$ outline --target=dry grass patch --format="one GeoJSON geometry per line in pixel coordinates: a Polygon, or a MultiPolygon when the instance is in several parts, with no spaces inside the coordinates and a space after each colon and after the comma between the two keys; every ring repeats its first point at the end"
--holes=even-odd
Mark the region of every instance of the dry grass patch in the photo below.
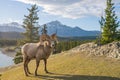
{"type": "MultiPolygon", "coordinates": [[[[23,69],[23,65],[20,65],[5,72],[1,75],[2,80],[120,80],[120,61],[117,61],[102,57],[96,57],[90,56],[90,57],[85,55],[85,54],[78,53],[70,54],[69,53],[65,54],[61,53],[62,54],[57,54],[50,57],[48,61],[48,71],[52,73],[48,74],[47,75],[44,71],[44,68],[43,61],[40,62],[40,65],[38,71],[39,76],[34,76],[34,74],[33,74],[28,77],[25,76],[23,69]]],[[[35,60],[34,60],[30,62],[29,67],[31,72],[34,73],[35,67],[35,60]]]]}

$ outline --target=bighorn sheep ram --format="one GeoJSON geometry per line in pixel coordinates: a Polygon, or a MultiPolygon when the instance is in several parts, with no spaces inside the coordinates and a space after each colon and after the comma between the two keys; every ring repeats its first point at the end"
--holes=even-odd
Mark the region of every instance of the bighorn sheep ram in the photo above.
{"type": "Polygon", "coordinates": [[[45,65],[44,69],[46,73],[48,73],[47,68],[46,64],[47,66],[47,60],[50,55],[50,54],[54,48],[55,46],[55,42],[57,42],[57,39],[56,34],[54,34],[50,36],[46,35],[41,35],[40,38],[40,42],[36,43],[27,43],[24,45],[23,46],[21,49],[23,56],[24,71],[26,76],[29,76],[27,75],[31,73],[30,72],[28,68],[28,63],[29,63],[31,59],[36,59],[36,63],[35,76],[37,76],[37,72],[40,61],[40,60],[44,60],[44,65],[45,65]]]}

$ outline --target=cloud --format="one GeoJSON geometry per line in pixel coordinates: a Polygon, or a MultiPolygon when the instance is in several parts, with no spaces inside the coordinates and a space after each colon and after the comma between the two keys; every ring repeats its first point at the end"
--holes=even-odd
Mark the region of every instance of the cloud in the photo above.
{"type": "Polygon", "coordinates": [[[9,23],[13,22],[22,23],[21,20],[17,20],[10,18],[9,18],[5,21],[9,23]]]}
{"type": "MultiPolygon", "coordinates": [[[[102,10],[105,9],[106,5],[106,1],[105,3],[106,0],[15,0],[21,2],[28,4],[36,4],[41,7],[43,8],[43,12],[48,13],[54,15],[63,16],[61,17],[68,18],[76,19],[79,18],[89,16],[89,15],[94,16],[100,16],[102,14],[102,10]]],[[[115,0],[113,1],[117,4],[119,2],[120,2],[119,0],[115,0]]]]}
{"type": "Polygon", "coordinates": [[[7,23],[16,22],[21,24],[23,22],[20,20],[18,20],[10,18],[4,19],[6,18],[0,20],[0,24],[7,22],[7,23]]]}

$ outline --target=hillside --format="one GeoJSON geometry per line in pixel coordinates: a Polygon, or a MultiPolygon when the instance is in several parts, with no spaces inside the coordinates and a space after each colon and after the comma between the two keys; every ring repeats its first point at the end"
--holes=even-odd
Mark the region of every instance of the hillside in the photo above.
{"type": "MultiPolygon", "coordinates": [[[[79,52],[75,52],[68,51],[64,52],[63,53],[50,56],[49,60],[48,61],[48,69],[51,74],[46,74],[44,71],[43,61],[42,60],[38,70],[38,74],[40,74],[39,76],[35,77],[33,74],[28,77],[25,76],[23,70],[23,65],[21,64],[12,68],[13,67],[5,68],[6,71],[2,73],[1,74],[1,80],[120,80],[120,61],[118,60],[104,57],[100,57],[88,56],[87,54],[79,52]]],[[[31,72],[33,73],[35,68],[35,62],[34,60],[30,62],[29,67],[31,72]]]]}

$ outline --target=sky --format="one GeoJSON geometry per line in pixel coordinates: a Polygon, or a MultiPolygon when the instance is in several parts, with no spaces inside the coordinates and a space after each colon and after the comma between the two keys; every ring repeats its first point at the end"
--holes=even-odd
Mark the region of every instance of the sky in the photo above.
{"type": "MultiPolygon", "coordinates": [[[[37,5],[39,10],[38,14],[39,18],[39,21],[38,21],[40,25],[44,24],[49,22],[58,20],[59,21],[63,24],[73,27],[78,26],[83,29],[88,30],[100,30],[100,26],[98,21],[100,20],[100,16],[104,15],[104,10],[106,7],[106,0],[0,0],[0,24],[8,23],[13,22],[17,22],[21,24],[22,24],[24,17],[24,15],[28,15],[29,13],[27,9],[27,8],[31,8],[31,5],[35,4],[37,5]]],[[[119,21],[120,19],[120,0],[113,0],[114,4],[115,2],[115,6],[116,16],[117,14],[119,21]]]]}

